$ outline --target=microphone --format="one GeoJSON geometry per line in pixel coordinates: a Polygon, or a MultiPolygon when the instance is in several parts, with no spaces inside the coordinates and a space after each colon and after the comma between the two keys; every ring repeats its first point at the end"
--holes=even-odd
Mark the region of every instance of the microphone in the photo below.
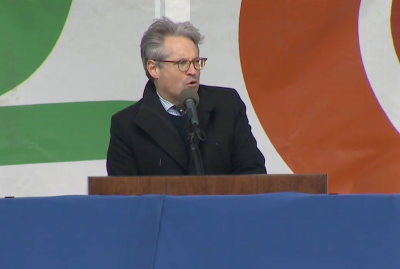
{"type": "Polygon", "coordinates": [[[195,131],[198,132],[199,130],[199,124],[197,112],[196,107],[198,105],[199,101],[199,96],[197,92],[192,88],[186,88],[181,92],[180,97],[180,101],[182,105],[186,108],[186,114],[190,121],[195,131]]]}

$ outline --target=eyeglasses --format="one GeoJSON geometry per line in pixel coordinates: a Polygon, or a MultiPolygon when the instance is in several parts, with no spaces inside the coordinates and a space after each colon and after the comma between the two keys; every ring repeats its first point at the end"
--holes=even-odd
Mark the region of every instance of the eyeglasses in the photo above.
{"type": "Polygon", "coordinates": [[[178,69],[183,72],[185,72],[189,69],[191,64],[193,63],[194,68],[199,71],[203,69],[205,65],[207,58],[196,58],[192,60],[191,61],[187,59],[183,59],[178,61],[169,61],[165,60],[163,61],[159,60],[156,62],[165,62],[172,63],[176,65],[178,65],[178,69]]]}

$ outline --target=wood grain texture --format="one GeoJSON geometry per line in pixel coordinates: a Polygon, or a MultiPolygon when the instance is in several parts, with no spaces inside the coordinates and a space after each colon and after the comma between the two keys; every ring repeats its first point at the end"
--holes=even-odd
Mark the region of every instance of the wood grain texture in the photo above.
{"type": "Polygon", "coordinates": [[[257,175],[213,176],[146,176],[124,177],[89,177],[88,191],[89,195],[136,195],[155,194],[178,195],[236,195],[255,194],[279,192],[299,192],[313,194],[327,194],[327,174],[293,174],[281,175],[257,175]]]}

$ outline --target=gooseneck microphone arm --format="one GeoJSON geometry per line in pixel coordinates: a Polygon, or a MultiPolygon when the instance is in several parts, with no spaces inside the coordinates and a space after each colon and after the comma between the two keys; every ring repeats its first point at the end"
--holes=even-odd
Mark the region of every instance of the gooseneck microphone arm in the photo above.
{"type": "Polygon", "coordinates": [[[202,138],[202,134],[199,125],[199,123],[197,114],[196,103],[194,99],[187,99],[186,101],[185,99],[184,105],[186,108],[186,115],[190,121],[191,125],[192,129],[193,127],[193,132],[197,135],[200,140],[204,140],[202,138]]]}

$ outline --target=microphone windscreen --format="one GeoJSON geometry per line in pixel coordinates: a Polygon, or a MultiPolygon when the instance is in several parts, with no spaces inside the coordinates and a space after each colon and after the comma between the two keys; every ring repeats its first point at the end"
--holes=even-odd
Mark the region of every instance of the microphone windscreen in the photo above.
{"type": "Polygon", "coordinates": [[[183,90],[180,95],[180,101],[181,105],[185,106],[185,104],[186,100],[191,99],[193,99],[195,101],[196,105],[197,106],[199,102],[199,96],[197,92],[197,91],[192,88],[187,88],[183,90]]]}

